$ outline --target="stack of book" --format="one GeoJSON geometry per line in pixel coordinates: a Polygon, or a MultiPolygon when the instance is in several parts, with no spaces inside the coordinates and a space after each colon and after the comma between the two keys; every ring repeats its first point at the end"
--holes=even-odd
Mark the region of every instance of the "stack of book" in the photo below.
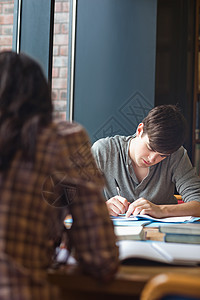
{"type": "Polygon", "coordinates": [[[198,223],[188,223],[176,224],[160,225],[159,227],[159,231],[165,234],[164,238],[165,242],[180,243],[200,244],[200,222],[198,223]]]}
{"type": "Polygon", "coordinates": [[[145,232],[143,226],[114,226],[114,230],[118,241],[121,240],[145,240],[145,232]]]}

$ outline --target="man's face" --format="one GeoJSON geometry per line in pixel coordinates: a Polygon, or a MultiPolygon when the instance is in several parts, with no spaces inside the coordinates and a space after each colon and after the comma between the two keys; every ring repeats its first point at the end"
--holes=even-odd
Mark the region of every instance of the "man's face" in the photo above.
{"type": "Polygon", "coordinates": [[[156,164],[160,162],[165,159],[168,155],[169,154],[164,154],[153,151],[149,145],[149,139],[147,134],[143,134],[143,124],[141,123],[138,127],[136,135],[136,138],[131,141],[129,152],[130,157],[135,165],[136,167],[147,168],[156,164]]]}

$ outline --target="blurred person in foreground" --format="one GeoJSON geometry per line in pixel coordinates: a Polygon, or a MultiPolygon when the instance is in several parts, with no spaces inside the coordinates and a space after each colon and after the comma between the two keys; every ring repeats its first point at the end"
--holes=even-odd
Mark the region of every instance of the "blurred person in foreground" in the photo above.
{"type": "Polygon", "coordinates": [[[51,266],[55,248],[60,243],[64,229],[63,221],[66,214],[71,214],[73,221],[71,229],[67,231],[69,246],[75,250],[76,259],[83,271],[99,279],[106,281],[112,279],[118,267],[118,252],[113,227],[102,194],[104,182],[92,157],[90,144],[87,133],[80,125],[64,121],[55,123],[52,119],[52,106],[50,89],[38,63],[24,54],[17,54],[11,51],[0,53],[0,271],[0,300],[61,299],[57,288],[49,285],[46,278],[47,274],[47,269],[51,266]]]}

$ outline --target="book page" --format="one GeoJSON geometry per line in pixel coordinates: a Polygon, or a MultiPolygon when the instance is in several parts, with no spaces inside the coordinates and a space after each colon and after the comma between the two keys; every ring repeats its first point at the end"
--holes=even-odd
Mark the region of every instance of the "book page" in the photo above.
{"type": "Polygon", "coordinates": [[[177,223],[188,222],[192,222],[196,221],[200,219],[200,217],[184,216],[175,217],[159,218],[155,218],[148,215],[139,215],[135,216],[131,215],[128,219],[125,215],[126,214],[122,214],[116,217],[111,217],[111,220],[120,222],[125,221],[129,222],[134,221],[145,219],[146,220],[161,222],[177,223]]]}
{"type": "Polygon", "coordinates": [[[145,259],[159,262],[168,263],[168,259],[157,251],[156,249],[151,246],[151,242],[141,241],[122,240],[124,241],[120,241],[116,244],[119,246],[119,259],[122,261],[133,258],[145,259]]]}
{"type": "Polygon", "coordinates": [[[119,260],[124,261],[130,259],[138,258],[143,259],[169,264],[182,265],[196,265],[200,263],[200,245],[170,243],[160,242],[155,241],[155,242],[140,241],[123,240],[116,243],[119,247],[119,260]]]}
{"type": "Polygon", "coordinates": [[[195,264],[195,265],[200,263],[200,245],[192,244],[169,243],[161,242],[152,242],[152,244],[153,248],[157,250],[160,254],[164,252],[168,254],[174,264],[179,264],[190,265],[195,264]]]}

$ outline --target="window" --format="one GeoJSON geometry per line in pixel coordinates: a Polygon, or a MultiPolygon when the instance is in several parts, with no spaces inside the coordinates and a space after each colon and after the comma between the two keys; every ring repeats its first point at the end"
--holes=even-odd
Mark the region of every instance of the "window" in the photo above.
{"type": "Polygon", "coordinates": [[[62,119],[66,119],[67,99],[67,84],[68,62],[68,51],[69,29],[69,0],[55,0],[54,27],[53,49],[52,84],[52,89],[54,109],[54,116],[62,119]]]}

